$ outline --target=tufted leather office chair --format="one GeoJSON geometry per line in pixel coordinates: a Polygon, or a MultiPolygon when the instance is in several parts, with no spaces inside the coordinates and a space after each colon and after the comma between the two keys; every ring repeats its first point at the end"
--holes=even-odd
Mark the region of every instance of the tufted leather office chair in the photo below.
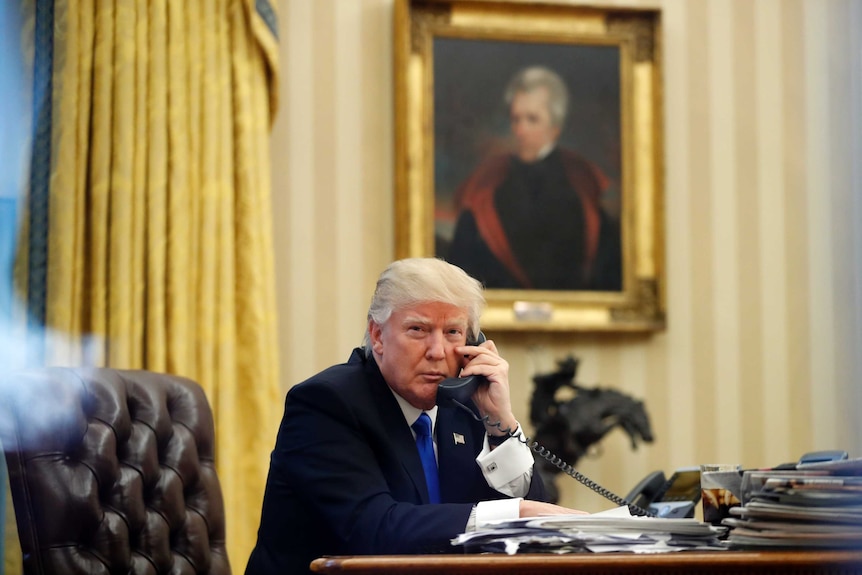
{"type": "Polygon", "coordinates": [[[6,376],[0,383],[0,438],[5,452],[26,574],[230,574],[226,549],[223,499],[214,464],[214,426],[211,411],[202,389],[196,383],[180,377],[149,372],[106,369],[45,368],[6,376]]]}

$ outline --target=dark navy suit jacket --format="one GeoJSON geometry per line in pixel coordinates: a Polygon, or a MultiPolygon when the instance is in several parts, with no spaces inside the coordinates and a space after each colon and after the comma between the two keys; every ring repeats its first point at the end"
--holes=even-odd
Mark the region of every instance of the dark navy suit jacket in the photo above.
{"type": "MultiPolygon", "coordinates": [[[[442,504],[429,505],[424,474],[412,434],[400,408],[372,358],[365,359],[362,349],[355,349],[348,362],[330,368],[291,389],[287,395],[284,415],[272,455],[257,543],[245,571],[249,575],[283,575],[306,572],[312,559],[325,555],[451,553],[450,539],[463,532],[473,506],[479,501],[506,497],[490,487],[474,460],[483,447],[484,426],[459,408],[439,406],[436,427],[442,504]]],[[[542,500],[546,494],[536,467],[527,498],[542,500]]]]}

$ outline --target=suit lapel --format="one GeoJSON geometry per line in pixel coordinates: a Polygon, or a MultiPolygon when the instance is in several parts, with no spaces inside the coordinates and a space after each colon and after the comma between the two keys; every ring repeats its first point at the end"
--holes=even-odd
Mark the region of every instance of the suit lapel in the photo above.
{"type": "Polygon", "coordinates": [[[468,420],[463,417],[456,417],[457,411],[453,408],[440,407],[438,411],[436,432],[440,478],[441,497],[444,502],[452,502],[457,500],[454,494],[463,493],[463,479],[475,472],[475,457],[482,447],[475,444],[468,420]]]}
{"type": "Polygon", "coordinates": [[[413,435],[394,396],[378,371],[376,377],[370,379],[372,391],[378,411],[380,421],[396,455],[413,484],[420,502],[424,504],[429,503],[428,491],[422,465],[413,435]]]}

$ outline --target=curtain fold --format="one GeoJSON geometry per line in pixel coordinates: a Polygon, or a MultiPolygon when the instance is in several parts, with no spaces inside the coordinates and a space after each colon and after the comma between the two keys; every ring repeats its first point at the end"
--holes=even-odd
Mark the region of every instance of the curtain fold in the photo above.
{"type": "Polygon", "coordinates": [[[20,293],[26,293],[27,308],[44,309],[44,321],[30,321],[29,336],[39,341],[29,361],[34,364],[139,368],[187,376],[201,383],[212,405],[216,427],[217,468],[225,499],[229,556],[234,572],[241,572],[255,541],[270,452],[280,414],[270,193],[269,134],[277,105],[277,44],[274,9],[265,0],[35,0],[37,29],[45,7],[51,4],[51,49],[36,50],[36,57],[49,57],[52,83],[47,101],[50,121],[42,126],[50,154],[47,191],[47,226],[31,209],[18,261],[20,293]],[[46,241],[46,257],[38,258],[39,240],[46,241]]]}

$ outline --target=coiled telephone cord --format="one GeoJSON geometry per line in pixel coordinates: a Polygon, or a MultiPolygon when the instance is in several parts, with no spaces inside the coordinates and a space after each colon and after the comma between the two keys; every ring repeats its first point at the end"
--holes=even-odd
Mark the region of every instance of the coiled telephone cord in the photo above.
{"type": "Polygon", "coordinates": [[[479,417],[473,410],[456,400],[452,399],[453,403],[471,415],[475,420],[487,425],[495,427],[509,436],[528,446],[532,451],[563,472],[598,494],[620,506],[626,506],[635,515],[651,517],[656,517],[656,514],[630,502],[608,490],[579,472],[559,457],[537,442],[525,436],[522,431],[513,432],[510,428],[503,428],[501,422],[491,422],[489,416],[479,417]]]}

